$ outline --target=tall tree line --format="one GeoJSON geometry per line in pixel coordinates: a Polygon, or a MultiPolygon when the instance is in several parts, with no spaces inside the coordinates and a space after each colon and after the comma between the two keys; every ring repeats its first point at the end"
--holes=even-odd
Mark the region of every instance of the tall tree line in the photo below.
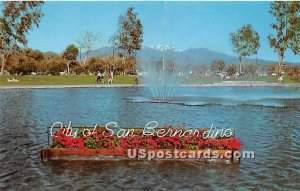
{"type": "MultiPolygon", "coordinates": [[[[278,56],[278,61],[277,74],[279,81],[282,79],[283,73],[285,55],[287,50],[289,49],[296,54],[300,54],[300,2],[290,1],[276,1],[270,3],[270,9],[269,13],[274,17],[276,22],[272,23],[271,26],[275,34],[270,34],[268,38],[270,46],[276,52],[278,56]]],[[[233,51],[237,53],[240,61],[239,70],[239,74],[243,73],[242,69],[247,57],[257,54],[258,49],[260,46],[260,38],[258,34],[251,25],[245,25],[235,33],[231,33],[231,40],[233,48],[233,51]]]]}
{"type": "Polygon", "coordinates": [[[124,15],[119,16],[119,28],[116,35],[112,38],[113,48],[114,49],[116,45],[117,47],[120,51],[120,55],[124,58],[123,63],[123,67],[124,69],[124,65],[127,60],[133,60],[134,64],[132,66],[132,73],[135,74],[136,72],[136,60],[137,52],[142,48],[143,36],[143,27],[141,21],[137,17],[138,14],[135,12],[134,7],[129,7],[124,15]]]}
{"type": "Polygon", "coordinates": [[[23,47],[27,45],[27,40],[26,36],[33,27],[39,25],[42,16],[41,9],[43,2],[41,1],[9,1],[3,2],[4,8],[2,11],[2,16],[0,19],[0,50],[1,66],[1,70],[0,74],[3,74],[7,58],[11,55],[19,51],[23,47]]]}

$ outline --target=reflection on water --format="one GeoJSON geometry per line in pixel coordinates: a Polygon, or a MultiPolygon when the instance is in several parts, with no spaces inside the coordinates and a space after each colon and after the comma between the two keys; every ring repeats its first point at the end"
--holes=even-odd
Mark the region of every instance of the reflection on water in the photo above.
{"type": "Polygon", "coordinates": [[[300,152],[300,89],[294,88],[181,88],[174,100],[182,103],[168,104],[145,102],[132,103],[134,97],[147,98],[147,90],[142,88],[111,88],[28,90],[18,90],[0,91],[0,167],[0,190],[12,189],[17,190],[65,190],[69,189],[90,190],[101,190],[105,189],[116,190],[126,189],[147,190],[171,190],[212,190],[236,188],[240,190],[245,188],[265,190],[300,189],[300,152]],[[57,121],[67,122],[72,121],[74,126],[84,124],[92,125],[96,123],[104,124],[111,121],[116,121],[120,127],[142,127],[151,120],[157,120],[160,125],[169,124],[178,125],[183,124],[188,127],[209,127],[211,123],[220,128],[236,128],[238,137],[244,142],[244,150],[255,150],[255,159],[245,159],[239,164],[232,165],[220,164],[202,164],[175,162],[119,161],[110,162],[106,161],[63,161],[41,162],[39,156],[40,149],[46,146],[47,138],[45,133],[46,127],[57,121]],[[264,104],[242,103],[252,101],[262,101],[264,104]],[[211,104],[196,104],[201,99],[211,104]],[[192,103],[193,107],[188,106],[188,102],[192,103]],[[227,100],[230,104],[224,104],[227,100]]]}
{"type": "Polygon", "coordinates": [[[170,100],[156,100],[149,96],[144,96],[140,97],[134,96],[128,98],[129,101],[136,103],[162,103],[175,104],[187,106],[197,106],[216,105],[239,106],[255,106],[278,107],[294,107],[294,100],[300,99],[299,90],[290,88],[255,88],[255,92],[250,88],[227,87],[211,88],[207,88],[182,88],[180,92],[170,100]]]}

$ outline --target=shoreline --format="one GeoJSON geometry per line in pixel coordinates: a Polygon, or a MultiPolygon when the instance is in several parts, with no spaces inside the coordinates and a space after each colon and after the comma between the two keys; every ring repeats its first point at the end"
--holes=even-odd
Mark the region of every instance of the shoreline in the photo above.
{"type": "MultiPolygon", "coordinates": [[[[8,85],[0,86],[0,90],[4,90],[25,89],[51,89],[72,88],[119,88],[138,87],[145,87],[145,85],[141,84],[140,85],[128,84],[77,84],[67,85],[69,84],[65,85],[8,85]]],[[[178,86],[185,87],[299,87],[300,89],[300,83],[279,83],[260,81],[224,81],[219,83],[205,84],[184,84],[178,86]]]]}

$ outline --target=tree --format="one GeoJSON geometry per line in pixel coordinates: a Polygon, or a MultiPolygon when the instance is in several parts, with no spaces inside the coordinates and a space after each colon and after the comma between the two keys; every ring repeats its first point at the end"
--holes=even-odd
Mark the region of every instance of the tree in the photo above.
{"type": "Polygon", "coordinates": [[[231,65],[227,67],[226,71],[229,76],[234,76],[236,74],[237,70],[237,69],[236,65],[231,65]]]}
{"type": "Polygon", "coordinates": [[[21,50],[21,51],[7,59],[7,70],[9,73],[20,74],[29,74],[32,72],[38,72],[38,67],[39,63],[41,63],[44,58],[44,54],[38,50],[34,50],[26,48],[26,49],[21,50]]]}
{"type": "Polygon", "coordinates": [[[172,58],[169,58],[167,61],[166,67],[167,71],[167,72],[171,73],[175,73],[175,64],[172,58]]]}
{"type": "Polygon", "coordinates": [[[290,48],[294,53],[299,53],[299,42],[300,38],[299,25],[299,12],[299,2],[280,1],[276,1],[270,3],[271,10],[269,11],[271,15],[275,17],[276,23],[271,24],[272,28],[276,31],[276,36],[270,35],[268,36],[270,47],[274,49],[274,52],[277,52],[278,56],[278,66],[277,71],[278,81],[280,81],[280,77],[282,74],[282,68],[285,56],[286,50],[290,48]]]}
{"type": "Polygon", "coordinates": [[[105,69],[105,65],[103,59],[99,57],[91,57],[87,62],[86,66],[87,66],[89,72],[94,73],[98,71],[99,71],[103,72],[105,69]]]}
{"type": "Polygon", "coordinates": [[[260,38],[259,35],[253,28],[250,24],[248,24],[239,29],[237,32],[233,33],[230,34],[233,47],[233,51],[237,53],[239,58],[240,63],[239,66],[239,72],[241,75],[242,71],[242,66],[245,62],[246,58],[252,55],[257,54],[257,52],[260,46],[260,41],[259,43],[260,38]]]}
{"type": "Polygon", "coordinates": [[[89,59],[89,55],[92,50],[93,50],[94,46],[94,45],[99,39],[99,34],[94,34],[91,32],[87,30],[81,33],[81,39],[76,42],[80,45],[80,48],[83,48],[86,52],[86,57],[84,63],[85,65],[88,59],[89,59]]]}
{"type": "Polygon", "coordinates": [[[57,55],[53,57],[48,64],[48,72],[51,74],[56,75],[63,71],[64,71],[65,67],[65,60],[60,56],[57,55]]]}
{"type": "Polygon", "coordinates": [[[259,65],[255,63],[251,63],[253,64],[245,64],[244,67],[245,74],[249,76],[254,76],[257,72],[259,65]]]}
{"type": "Polygon", "coordinates": [[[296,76],[294,77],[300,76],[300,67],[296,65],[290,65],[292,66],[288,66],[286,67],[287,75],[292,76],[296,76]]]}
{"type": "MultiPolygon", "coordinates": [[[[125,15],[121,15],[119,18],[119,27],[118,31],[116,35],[116,43],[117,47],[121,50],[121,53],[122,57],[125,57],[125,60],[132,60],[129,58],[133,58],[135,62],[136,60],[137,51],[141,49],[143,40],[143,27],[141,21],[137,17],[137,13],[135,12],[133,7],[129,7],[125,15]]],[[[136,61],[132,68],[132,73],[136,73],[136,61]]],[[[124,62],[123,60],[123,64],[124,66],[124,62]]]]}
{"type": "Polygon", "coordinates": [[[225,65],[224,61],[222,60],[215,60],[211,62],[211,67],[212,71],[220,72],[224,69],[225,65]]]}
{"type": "Polygon", "coordinates": [[[9,56],[17,51],[19,51],[21,46],[27,46],[27,41],[26,36],[33,26],[38,26],[39,23],[42,16],[41,9],[42,4],[43,6],[43,1],[8,1],[4,3],[4,8],[2,11],[2,16],[0,19],[0,54],[2,63],[1,66],[1,70],[0,74],[3,75],[6,61],[9,56]]]}
{"type": "Polygon", "coordinates": [[[276,64],[269,64],[266,69],[267,74],[270,75],[272,75],[275,71],[276,73],[276,64]]]}
{"type": "Polygon", "coordinates": [[[74,63],[78,55],[79,51],[77,47],[74,45],[72,44],[68,46],[65,50],[63,54],[63,58],[66,60],[67,68],[67,75],[71,74],[70,73],[70,65],[73,61],[74,63]]]}
{"type": "Polygon", "coordinates": [[[201,79],[206,76],[207,76],[207,74],[209,70],[210,66],[205,64],[198,64],[194,66],[193,66],[191,70],[192,70],[194,75],[195,75],[196,79],[200,80],[201,79]]]}
{"type": "Polygon", "coordinates": [[[290,25],[291,23],[290,30],[293,35],[293,39],[294,40],[290,41],[290,46],[295,55],[300,54],[300,2],[296,1],[293,1],[291,7],[291,11],[293,15],[290,19],[290,25]]]}
{"type": "Polygon", "coordinates": [[[103,58],[103,61],[105,66],[108,71],[109,72],[113,72],[113,73],[117,72],[120,73],[125,71],[125,68],[122,68],[122,59],[121,57],[117,55],[116,57],[113,53],[113,55],[110,55],[103,58]],[[121,70],[122,69],[122,72],[121,70]]]}
{"type": "Polygon", "coordinates": [[[43,54],[43,60],[37,62],[37,72],[44,74],[49,74],[56,75],[65,70],[65,60],[59,55],[53,52],[47,52],[43,54]]]}

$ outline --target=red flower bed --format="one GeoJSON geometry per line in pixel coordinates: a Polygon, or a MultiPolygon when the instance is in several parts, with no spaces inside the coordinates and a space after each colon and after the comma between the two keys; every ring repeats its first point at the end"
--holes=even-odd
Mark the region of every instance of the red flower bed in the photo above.
{"type": "MultiPolygon", "coordinates": [[[[64,128],[62,128],[52,135],[52,143],[51,148],[76,148],[81,149],[85,148],[92,149],[119,149],[121,148],[126,149],[133,148],[156,149],[178,149],[197,150],[211,148],[209,149],[224,150],[226,149],[231,150],[238,150],[241,148],[242,144],[240,140],[234,137],[226,138],[203,139],[202,133],[198,136],[194,135],[188,135],[180,137],[179,135],[174,136],[170,136],[160,137],[152,135],[142,136],[142,130],[136,129],[133,135],[128,136],[124,137],[117,137],[116,135],[112,135],[104,128],[98,128],[95,132],[90,135],[84,136],[82,132],[80,136],[76,137],[68,136],[70,132],[64,128]]],[[[204,130],[199,131],[204,132],[204,130]]]]}

